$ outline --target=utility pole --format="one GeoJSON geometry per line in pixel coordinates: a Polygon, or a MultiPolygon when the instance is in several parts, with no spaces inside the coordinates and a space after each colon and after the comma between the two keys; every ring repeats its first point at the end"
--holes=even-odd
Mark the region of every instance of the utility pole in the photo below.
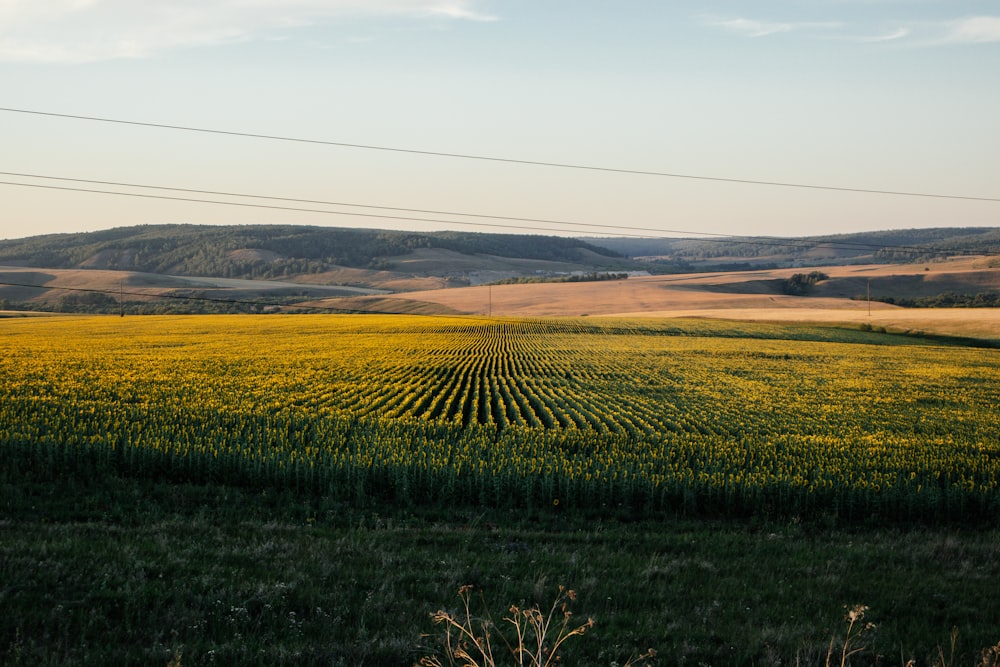
{"type": "Polygon", "coordinates": [[[868,317],[871,318],[871,298],[870,281],[870,277],[867,281],[867,291],[868,313],[868,317]]]}
{"type": "Polygon", "coordinates": [[[123,300],[123,281],[120,281],[120,293],[119,297],[120,313],[120,317],[124,317],[123,300]]]}

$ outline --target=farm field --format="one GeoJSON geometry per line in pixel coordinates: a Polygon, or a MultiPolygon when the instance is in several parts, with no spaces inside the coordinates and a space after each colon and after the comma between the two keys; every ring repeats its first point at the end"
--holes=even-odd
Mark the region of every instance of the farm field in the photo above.
{"type": "Polygon", "coordinates": [[[626,280],[572,283],[513,284],[416,291],[381,297],[339,298],[313,302],[320,305],[389,312],[456,313],[517,317],[571,317],[588,316],[662,319],[684,317],[727,319],[737,321],[823,323],[853,327],[872,326],[903,333],[910,332],[976,338],[1000,344],[1000,310],[993,308],[905,308],[877,301],[868,304],[863,298],[869,288],[874,299],[880,296],[913,297],[945,293],[993,293],[1000,289],[1000,271],[991,258],[954,258],[929,264],[857,265],[642,276],[634,276],[626,280]],[[820,283],[812,294],[795,296],[782,293],[779,284],[795,274],[821,270],[830,279],[820,283]]]}
{"type": "Polygon", "coordinates": [[[386,316],[102,318],[33,319],[5,322],[1,422],[5,448],[19,456],[94,461],[131,473],[284,485],[346,498],[377,496],[406,503],[438,502],[520,507],[558,503],[588,511],[611,507],[698,515],[809,514],[829,512],[854,519],[876,513],[899,519],[990,516],[998,507],[1000,428],[992,408],[1000,403],[1000,353],[992,350],[914,344],[918,339],[831,328],[715,323],[708,321],[522,321],[386,316]]]}
{"type": "MultiPolygon", "coordinates": [[[[119,582],[116,591],[77,590],[50,601],[48,615],[70,611],[72,618],[3,622],[0,650],[39,658],[45,652],[29,635],[54,623],[68,634],[55,640],[68,662],[87,662],[75,633],[100,633],[99,616],[124,613],[136,647],[105,646],[136,665],[180,643],[206,664],[211,651],[229,664],[257,659],[239,651],[239,639],[262,629],[288,655],[260,645],[261,665],[309,659],[314,664],[410,664],[420,634],[434,631],[414,618],[434,609],[407,609],[406,639],[387,617],[395,595],[418,607],[451,604],[456,586],[475,582],[500,595],[524,596],[561,582],[591,597],[621,656],[586,648],[579,664],[606,664],[655,644],[673,651],[665,664],[734,657],[739,664],[817,655],[841,628],[840,604],[869,603],[891,623],[877,650],[898,651],[900,642],[927,656],[959,625],[966,658],[996,640],[987,631],[1000,612],[984,591],[1000,575],[996,533],[1000,471],[1000,351],[923,338],[820,325],[643,319],[314,316],[56,317],[0,320],[0,444],[5,522],[4,571],[27,579],[1,581],[4,604],[27,608],[49,579],[30,562],[46,562],[82,588],[75,560],[89,548],[123,558],[110,544],[121,539],[150,563],[138,581],[119,582]],[[246,600],[217,600],[236,621],[204,608],[212,586],[202,573],[237,533],[316,559],[302,526],[314,528],[331,553],[344,538],[380,557],[388,588],[364,582],[332,584],[329,577],[352,577],[334,565],[319,566],[317,591],[342,591],[339,625],[322,614],[304,579],[294,602],[276,588],[276,573],[238,559],[233,574],[213,573],[237,594],[283,607],[283,620],[252,621],[246,600]],[[734,549],[747,549],[744,577],[766,557],[777,581],[762,583],[762,593],[706,588],[690,618],[675,620],[684,593],[673,586],[720,573],[734,549]],[[165,611],[153,638],[121,587],[149,596],[168,591],[178,608],[165,611]],[[360,586],[382,611],[367,636],[351,621],[360,586]],[[771,565],[810,579],[822,603],[793,600],[796,588],[771,565]],[[199,585],[198,601],[149,573],[157,570],[199,585]],[[320,628],[338,637],[336,651],[306,656],[320,628]],[[279,639],[289,613],[310,623],[296,637],[279,639]],[[603,582],[588,558],[636,578],[603,582]],[[902,595],[905,585],[926,586],[929,607],[906,609],[924,598],[919,588],[902,595]],[[189,613],[213,618],[215,626],[193,628],[189,613]],[[186,531],[216,536],[204,549],[186,531]],[[795,610],[795,622],[781,622],[782,606],[795,610]],[[633,626],[645,605],[655,617],[633,626]],[[394,553],[411,553],[415,570],[394,553]],[[619,587],[628,602],[612,602],[619,587]]],[[[301,577],[313,566],[289,565],[301,577]]]]}

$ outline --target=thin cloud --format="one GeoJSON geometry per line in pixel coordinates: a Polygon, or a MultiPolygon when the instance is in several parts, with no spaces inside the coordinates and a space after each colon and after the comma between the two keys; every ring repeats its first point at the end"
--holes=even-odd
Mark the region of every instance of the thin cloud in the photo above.
{"type": "Polygon", "coordinates": [[[154,2],[137,2],[130,0],[7,0],[0,3],[0,61],[78,63],[127,58],[144,58],[174,49],[231,43],[266,37],[276,31],[318,24],[346,17],[380,17],[395,16],[470,21],[494,21],[496,17],[476,11],[473,0],[158,0],[154,2]]]}
{"type": "Polygon", "coordinates": [[[788,23],[770,23],[741,18],[716,21],[710,24],[728,31],[748,37],[760,37],[785,32],[790,32],[792,29],[792,24],[788,23]]]}
{"type": "Polygon", "coordinates": [[[912,47],[939,47],[953,45],[968,45],[987,44],[1000,42],[1000,16],[977,16],[938,22],[922,22],[910,24],[905,30],[905,34],[900,34],[899,42],[912,47]]]}
{"type": "Polygon", "coordinates": [[[890,33],[866,38],[862,38],[862,41],[875,42],[884,42],[893,41],[904,38],[911,34],[911,30],[907,28],[900,28],[890,33]]]}
{"type": "Polygon", "coordinates": [[[940,40],[945,43],[981,43],[1000,42],[1000,17],[994,16],[979,16],[960,19],[945,24],[945,33],[940,40]]]}
{"type": "Polygon", "coordinates": [[[826,31],[842,27],[842,23],[836,22],[771,22],[745,18],[724,18],[704,16],[700,18],[704,24],[727,31],[731,33],[750,38],[757,38],[796,31],[826,31]]]}
{"type": "Polygon", "coordinates": [[[863,27],[839,22],[816,22],[764,21],[741,17],[725,18],[714,16],[702,16],[698,18],[704,25],[746,38],[761,38],[796,32],[800,32],[816,38],[841,40],[862,43],[896,43],[909,46],[923,47],[964,44],[984,44],[1000,42],[1000,16],[976,16],[938,22],[910,22],[885,31],[867,35],[863,35],[863,27]]]}
{"type": "Polygon", "coordinates": [[[911,29],[904,27],[899,28],[887,33],[869,36],[856,36],[843,38],[849,41],[865,43],[878,43],[895,41],[903,39],[912,34],[911,29]]]}
{"type": "Polygon", "coordinates": [[[460,19],[476,21],[489,22],[499,20],[496,16],[473,11],[464,7],[459,3],[451,3],[429,9],[431,13],[437,15],[455,19],[460,19]]]}

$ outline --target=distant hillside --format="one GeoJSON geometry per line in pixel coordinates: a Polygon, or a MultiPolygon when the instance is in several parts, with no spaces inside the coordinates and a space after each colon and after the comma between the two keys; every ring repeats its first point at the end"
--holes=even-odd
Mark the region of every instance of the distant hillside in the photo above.
{"type": "MultiPolygon", "coordinates": [[[[998,293],[996,274],[1000,267],[1000,228],[907,230],[793,239],[579,239],[545,236],[445,232],[431,233],[296,226],[218,226],[164,225],[128,227],[89,233],[52,235],[0,242],[0,310],[153,313],[178,312],[269,312],[293,307],[416,312],[480,312],[489,301],[477,286],[494,284],[496,293],[522,293],[512,283],[558,284],[574,276],[629,277],[603,289],[590,281],[580,293],[587,295],[574,309],[593,314],[600,312],[592,296],[606,291],[610,296],[605,313],[676,308],[659,302],[670,294],[640,290],[641,275],[690,273],[695,282],[684,289],[719,295],[788,295],[783,286],[799,266],[821,267],[833,277],[809,286],[809,298],[850,299],[862,294],[907,305],[992,305],[998,293]],[[837,278],[833,267],[877,263],[909,266],[913,271],[895,271],[891,277],[837,278]],[[471,288],[470,304],[442,302],[428,294],[452,287],[471,288]],[[973,261],[976,267],[957,270],[943,258],[956,253],[998,254],[973,261]],[[711,276],[711,270],[738,277],[738,285],[711,276]],[[623,306],[632,293],[644,295],[634,307],[623,306]],[[403,293],[418,293],[412,304],[403,293]]],[[[524,298],[539,299],[549,315],[563,310],[543,290],[528,291],[524,298]]]]}
{"type": "MultiPolygon", "coordinates": [[[[103,269],[186,276],[205,276],[250,279],[287,279],[291,277],[328,273],[341,267],[393,271],[395,264],[418,251],[439,250],[463,256],[491,256],[571,265],[566,270],[587,270],[598,264],[620,265],[618,252],[577,239],[543,236],[446,232],[430,233],[298,226],[222,226],[160,225],[119,228],[91,233],[49,235],[0,242],[0,265],[61,269],[103,269]]],[[[451,271],[447,262],[442,262],[434,276],[451,271]]]]}
{"type": "Polygon", "coordinates": [[[811,266],[857,263],[889,263],[924,262],[955,254],[1000,254],[1000,228],[933,228],[883,231],[795,238],[765,238],[757,237],[694,239],[658,239],[612,238],[586,239],[593,243],[631,258],[643,258],[673,267],[677,270],[691,270],[707,266],[731,265],[735,268],[811,266]]]}
{"type": "Polygon", "coordinates": [[[625,238],[568,238],[551,236],[449,232],[430,233],[303,226],[238,226],[146,225],[87,233],[48,235],[0,242],[0,265],[53,269],[102,269],[166,275],[297,281],[315,284],[351,284],[395,291],[414,280],[442,279],[441,287],[480,283],[529,276],[643,268],[630,258],[642,258],[653,273],[684,272],[710,269],[771,268],[866,263],[926,262],[951,254],[1000,254],[1000,228],[946,228],[886,231],[784,239],[774,238],[651,239],[625,238]]]}

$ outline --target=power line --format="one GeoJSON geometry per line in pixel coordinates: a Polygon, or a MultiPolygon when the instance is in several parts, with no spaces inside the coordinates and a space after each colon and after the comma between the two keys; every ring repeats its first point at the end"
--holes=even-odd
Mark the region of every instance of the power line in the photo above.
{"type": "Polygon", "coordinates": [[[861,188],[722,177],[565,163],[414,149],[303,138],[137,121],[13,108],[0,107],[0,111],[50,117],[165,129],[280,141],[430,156],[556,168],[636,175],[753,185],[870,194],[977,201],[1000,202],[1000,197],[985,197],[861,188]]]}
{"type": "MultiPolygon", "coordinates": [[[[732,235],[727,234],[606,224],[599,224],[549,219],[506,216],[476,213],[397,207],[378,205],[262,195],[120,182],[34,174],[29,173],[0,171],[0,175],[104,185],[212,195],[335,206],[342,206],[441,215],[562,225],[600,229],[626,230],[662,234],[682,234],[733,239],[732,235]]],[[[797,244],[793,241],[769,236],[744,237],[755,243],[766,241],[778,241],[783,245],[811,247],[815,244],[804,242],[797,244]]],[[[847,241],[836,241],[837,247],[882,248],[887,246],[876,244],[847,241]]],[[[922,251],[926,249],[906,246],[892,246],[892,249],[922,251]]]]}
{"type": "MultiPolygon", "coordinates": [[[[520,217],[438,210],[409,208],[379,205],[273,196],[197,189],[75,178],[15,172],[0,171],[0,175],[124,187],[148,189],[243,198],[259,199],[300,203],[363,208],[440,215],[469,217],[487,219],[575,226],[599,229],[616,228],[663,233],[694,234],[706,234],[712,236],[717,234],[647,228],[610,225],[548,219],[520,217]]],[[[354,215],[350,212],[343,212],[344,215],[354,215]]],[[[721,233],[716,236],[726,236],[721,233]]]]}
{"type": "MultiPolygon", "coordinates": [[[[243,207],[335,215],[339,215],[408,221],[464,225],[495,228],[496,227],[535,231],[542,229],[546,231],[568,231],[513,225],[502,225],[490,223],[480,223],[464,221],[409,217],[403,216],[327,210],[298,207],[235,202],[151,194],[99,190],[61,186],[21,183],[0,181],[0,185],[6,185],[66,191],[143,198],[212,204],[243,207]]],[[[640,238],[647,238],[639,235],[633,235],[640,238]]]]}
{"type": "MultiPolygon", "coordinates": [[[[786,239],[768,236],[736,237],[719,233],[664,229],[534,218],[528,218],[448,211],[442,211],[316,200],[149,185],[0,171],[0,174],[32,178],[200,194],[336,206],[345,206],[397,211],[468,217],[582,227],[622,237],[642,239],[671,239],[666,234],[685,234],[711,238],[685,239],[700,241],[772,247],[811,248],[820,245],[836,249],[859,250],[896,250],[902,252],[932,252],[934,248],[846,241],[826,241],[821,243],[786,239]],[[631,232],[650,232],[654,235],[631,232]]],[[[300,212],[418,222],[462,225],[492,228],[513,229],[535,232],[540,231],[585,233],[579,230],[556,229],[547,227],[465,221],[331,210],[280,205],[256,204],[244,202],[82,188],[31,183],[0,181],[0,185],[107,195],[300,212]]],[[[974,250],[949,249],[945,252],[957,254],[979,254],[974,250]]]]}

